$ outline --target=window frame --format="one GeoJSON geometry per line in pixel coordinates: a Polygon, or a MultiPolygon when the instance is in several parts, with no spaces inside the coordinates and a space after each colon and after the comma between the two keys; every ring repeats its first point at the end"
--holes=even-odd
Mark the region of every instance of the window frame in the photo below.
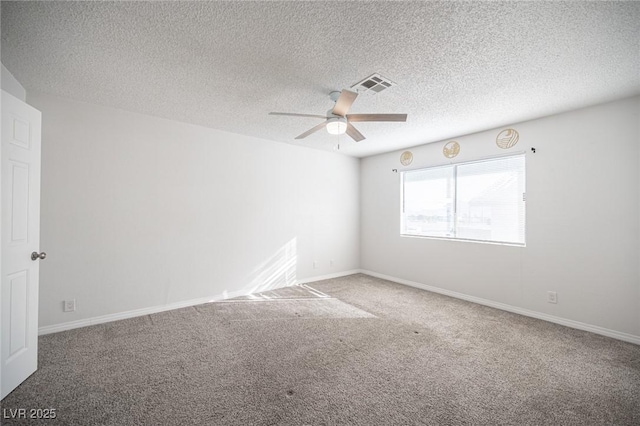
{"type": "Polygon", "coordinates": [[[399,170],[400,174],[400,237],[466,242],[489,244],[522,247],[526,247],[527,235],[527,206],[526,202],[527,182],[526,176],[527,172],[526,150],[515,153],[511,153],[481,158],[469,161],[448,163],[425,167],[421,167],[399,170]],[[515,242],[466,238],[455,237],[435,236],[409,234],[403,233],[405,217],[404,216],[405,190],[404,184],[405,180],[405,173],[423,170],[432,170],[440,168],[453,168],[454,185],[453,190],[453,226],[457,231],[458,221],[458,202],[457,198],[458,192],[458,166],[460,166],[477,163],[482,163],[497,160],[517,157],[522,157],[524,161],[524,189],[523,193],[524,217],[523,242],[515,242]]]}

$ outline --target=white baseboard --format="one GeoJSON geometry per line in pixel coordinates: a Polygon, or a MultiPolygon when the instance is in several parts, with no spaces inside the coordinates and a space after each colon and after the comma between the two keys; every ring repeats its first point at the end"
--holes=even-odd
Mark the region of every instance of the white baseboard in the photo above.
{"type": "Polygon", "coordinates": [[[226,293],[210,297],[194,299],[172,303],[164,305],[145,308],[110,314],[74,321],[40,327],[38,331],[39,335],[49,334],[72,329],[94,325],[136,317],[187,307],[211,302],[245,295],[250,292],[239,291],[237,292],[226,293]]]}
{"type": "Polygon", "coordinates": [[[640,336],[613,330],[556,316],[550,315],[489,300],[416,282],[390,276],[367,270],[360,270],[361,273],[386,280],[432,292],[441,294],[468,301],[518,314],[543,320],[569,327],[585,331],[640,345],[640,336]]]}
{"type": "Polygon", "coordinates": [[[320,276],[316,276],[300,280],[297,280],[297,284],[305,284],[313,282],[336,278],[355,274],[363,272],[359,269],[350,270],[331,274],[329,274],[320,276]]]}
{"type": "MultiPolygon", "coordinates": [[[[57,324],[39,327],[38,335],[43,335],[94,325],[157,313],[217,301],[243,296],[253,293],[254,291],[250,289],[243,289],[233,292],[227,292],[209,297],[194,299],[172,303],[164,305],[145,308],[110,314],[57,324]]],[[[302,284],[345,276],[361,272],[360,270],[350,270],[337,273],[307,278],[300,280],[296,280],[294,285],[302,284]]]]}

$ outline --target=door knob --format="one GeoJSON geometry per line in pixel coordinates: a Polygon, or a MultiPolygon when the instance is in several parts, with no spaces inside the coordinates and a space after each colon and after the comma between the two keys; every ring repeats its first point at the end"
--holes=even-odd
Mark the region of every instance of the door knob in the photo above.
{"type": "Polygon", "coordinates": [[[44,252],[39,253],[37,252],[32,252],[31,257],[32,260],[34,261],[40,259],[45,259],[46,257],[46,253],[44,252]]]}

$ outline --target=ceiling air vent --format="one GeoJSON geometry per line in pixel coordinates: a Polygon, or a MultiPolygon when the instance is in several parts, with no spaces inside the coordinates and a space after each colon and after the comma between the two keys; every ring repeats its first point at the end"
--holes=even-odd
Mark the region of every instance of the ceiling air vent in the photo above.
{"type": "Polygon", "coordinates": [[[350,87],[355,90],[360,94],[365,94],[374,95],[383,91],[395,85],[392,81],[376,73],[368,77],[356,84],[350,87]]]}

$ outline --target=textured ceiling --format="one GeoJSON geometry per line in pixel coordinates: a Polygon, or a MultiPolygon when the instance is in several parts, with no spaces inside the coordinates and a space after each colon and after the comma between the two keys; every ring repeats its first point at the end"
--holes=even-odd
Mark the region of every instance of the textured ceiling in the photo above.
{"type": "Polygon", "coordinates": [[[253,2],[2,2],[2,62],[29,91],[42,92],[283,142],[330,150],[339,142],[341,153],[360,157],[444,139],[640,93],[640,2],[253,2]],[[318,119],[269,116],[270,111],[324,114],[332,105],[328,92],[347,88],[376,71],[398,85],[376,96],[360,95],[350,112],[408,113],[408,123],[357,123],[357,127],[368,139],[357,143],[344,136],[332,136],[323,130],[300,142],[293,138],[318,123],[318,119]]]}

